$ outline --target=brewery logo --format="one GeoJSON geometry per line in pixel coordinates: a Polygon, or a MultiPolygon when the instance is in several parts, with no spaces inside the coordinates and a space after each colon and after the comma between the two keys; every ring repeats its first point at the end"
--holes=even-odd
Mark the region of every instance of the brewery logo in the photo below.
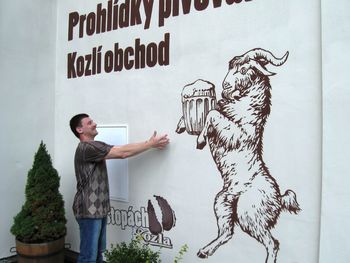
{"type": "Polygon", "coordinates": [[[152,201],[148,199],[147,209],[144,207],[140,207],[140,210],[133,210],[132,205],[126,210],[122,210],[111,207],[111,211],[108,216],[108,224],[120,226],[123,231],[128,227],[132,228],[132,238],[141,237],[143,242],[155,246],[172,249],[173,247],[171,239],[164,234],[165,231],[170,231],[175,225],[176,221],[175,212],[174,212],[166,199],[158,195],[154,195],[154,199],[158,202],[153,205],[152,201]]]}
{"type": "Polygon", "coordinates": [[[270,77],[276,74],[268,71],[267,66],[281,67],[288,59],[288,51],[282,58],[277,58],[269,51],[259,48],[250,50],[240,56],[236,56],[229,61],[228,70],[222,84],[221,99],[216,102],[215,85],[206,80],[198,80],[184,87],[182,93],[182,115],[176,129],[177,134],[185,131],[191,135],[197,135],[197,149],[203,149],[208,144],[212,157],[223,180],[223,187],[213,200],[219,235],[198,251],[197,256],[201,258],[206,258],[213,255],[216,250],[232,238],[235,226],[239,226],[246,233],[265,246],[267,252],[266,263],[276,262],[279,249],[279,241],[274,238],[270,231],[276,224],[281,211],[286,211],[297,214],[300,210],[294,191],[288,190],[281,194],[278,183],[270,173],[263,159],[263,134],[266,122],[271,109],[271,92],[270,77]]]}
{"type": "Polygon", "coordinates": [[[143,242],[150,245],[159,247],[172,249],[174,247],[170,238],[166,236],[162,233],[155,235],[150,232],[148,228],[137,227],[139,228],[134,228],[132,234],[134,239],[138,237],[141,237],[143,242]]]}

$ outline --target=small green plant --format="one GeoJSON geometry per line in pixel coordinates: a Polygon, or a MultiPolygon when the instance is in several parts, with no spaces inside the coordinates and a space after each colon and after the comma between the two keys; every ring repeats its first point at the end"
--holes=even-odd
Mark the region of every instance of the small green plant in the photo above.
{"type": "MultiPolygon", "coordinates": [[[[160,254],[160,249],[156,253],[150,248],[148,244],[142,244],[142,236],[138,236],[128,244],[124,242],[120,243],[115,246],[112,244],[110,250],[105,251],[106,261],[108,263],[161,263],[160,254]]],[[[187,243],[181,247],[181,248],[174,260],[173,263],[179,263],[183,259],[183,255],[187,252],[188,248],[187,243]]]]}
{"type": "Polygon", "coordinates": [[[154,252],[147,244],[142,244],[140,238],[136,238],[128,244],[124,242],[120,243],[115,246],[111,245],[111,249],[105,252],[106,260],[107,263],[161,263],[160,256],[160,252],[154,252]]]}
{"type": "Polygon", "coordinates": [[[183,245],[180,249],[180,250],[174,260],[174,263],[178,263],[182,260],[184,255],[188,250],[188,245],[187,244],[183,245]]]}
{"type": "Polygon", "coordinates": [[[66,233],[66,222],[63,197],[59,192],[59,183],[60,179],[57,172],[52,165],[51,158],[46,149],[45,145],[42,141],[35,155],[33,165],[28,174],[25,192],[26,200],[21,210],[14,218],[14,223],[11,228],[11,232],[19,240],[26,243],[39,243],[52,241],[63,237],[66,233]]]}

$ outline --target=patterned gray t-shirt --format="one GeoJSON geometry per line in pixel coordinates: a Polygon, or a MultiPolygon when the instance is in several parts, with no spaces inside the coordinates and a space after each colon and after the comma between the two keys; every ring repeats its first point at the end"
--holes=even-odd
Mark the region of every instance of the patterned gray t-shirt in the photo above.
{"type": "Polygon", "coordinates": [[[74,164],[77,183],[77,191],[74,199],[73,210],[75,217],[80,218],[101,218],[106,217],[110,209],[109,188],[107,171],[105,157],[113,146],[107,144],[99,141],[89,141],[87,142],[80,142],[76,150],[74,164]]]}

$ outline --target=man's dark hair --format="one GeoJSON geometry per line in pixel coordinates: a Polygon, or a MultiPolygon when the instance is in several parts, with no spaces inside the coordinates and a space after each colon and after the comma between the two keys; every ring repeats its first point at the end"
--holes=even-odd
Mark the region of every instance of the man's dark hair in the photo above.
{"type": "Polygon", "coordinates": [[[84,118],[89,117],[89,115],[84,113],[80,113],[82,114],[78,114],[72,117],[70,121],[70,127],[72,131],[77,138],[80,138],[80,136],[78,132],[76,130],[77,127],[81,127],[81,120],[84,118]]]}

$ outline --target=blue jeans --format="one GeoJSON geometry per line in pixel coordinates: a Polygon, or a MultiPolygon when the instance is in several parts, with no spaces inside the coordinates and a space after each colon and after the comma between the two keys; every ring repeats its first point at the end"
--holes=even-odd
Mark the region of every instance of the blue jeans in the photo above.
{"type": "Polygon", "coordinates": [[[82,218],[78,218],[77,221],[79,225],[80,233],[80,252],[77,263],[103,263],[103,253],[106,248],[106,230],[107,218],[97,219],[82,218]]]}

